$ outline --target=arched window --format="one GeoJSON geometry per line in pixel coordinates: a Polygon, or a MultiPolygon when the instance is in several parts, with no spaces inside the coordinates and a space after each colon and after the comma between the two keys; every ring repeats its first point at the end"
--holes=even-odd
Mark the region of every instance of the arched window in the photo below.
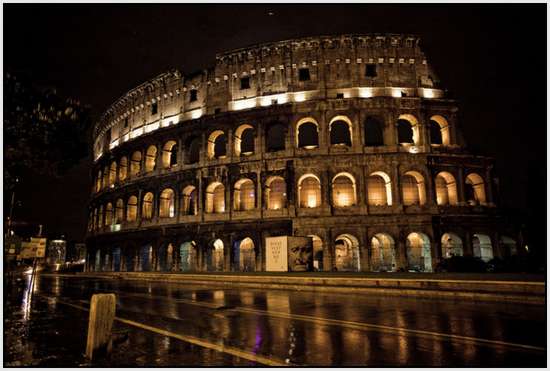
{"type": "Polygon", "coordinates": [[[130,175],[132,176],[136,176],[140,173],[141,169],[141,165],[142,155],[140,151],[135,151],[132,155],[130,165],[130,175]]]}
{"type": "Polygon", "coordinates": [[[122,199],[118,199],[116,202],[115,209],[115,224],[121,224],[124,218],[124,202],[122,199]]]}
{"type": "Polygon", "coordinates": [[[436,184],[436,200],[438,205],[457,205],[458,201],[457,196],[457,188],[456,184],[455,179],[451,173],[447,172],[440,172],[436,177],[435,186],[436,184]]]}
{"type": "Polygon", "coordinates": [[[177,165],[177,159],[178,147],[176,141],[172,140],[170,140],[164,144],[162,152],[162,168],[167,169],[177,165]]]}
{"type": "Polygon", "coordinates": [[[113,207],[112,203],[107,203],[105,210],[105,226],[108,226],[112,224],[113,218],[113,207]]]}
{"type": "Polygon", "coordinates": [[[160,195],[160,205],[159,216],[162,218],[171,218],[175,216],[175,202],[174,191],[171,189],[164,189],[160,195]]]}
{"type": "Polygon", "coordinates": [[[99,192],[102,188],[102,172],[100,169],[97,174],[96,183],[96,192],[99,192]]]}
{"type": "Polygon", "coordinates": [[[208,139],[207,150],[207,154],[209,159],[217,159],[226,157],[226,153],[227,141],[226,136],[224,132],[220,130],[216,130],[210,134],[208,139]]]}
{"type": "Polygon", "coordinates": [[[222,239],[218,239],[214,241],[213,246],[213,257],[212,262],[213,270],[216,271],[223,271],[224,255],[224,245],[222,239]]]}
{"type": "Polygon", "coordinates": [[[389,176],[385,172],[378,171],[370,174],[371,175],[367,178],[367,182],[368,204],[371,206],[377,206],[392,205],[391,181],[389,176]]]}
{"type": "Polygon", "coordinates": [[[242,211],[251,210],[255,208],[255,186],[251,179],[241,179],[235,183],[234,190],[234,209],[237,211],[242,211]]]}
{"type": "Polygon", "coordinates": [[[344,207],[351,206],[356,204],[356,190],[355,179],[351,174],[347,173],[340,173],[333,178],[332,183],[332,195],[333,205],[336,207],[344,207]]]}
{"type": "Polygon", "coordinates": [[[305,208],[313,208],[321,206],[321,186],[319,178],[312,174],[306,174],[301,177],[298,183],[298,187],[299,203],[300,207],[305,208]]]}
{"type": "Polygon", "coordinates": [[[479,175],[475,173],[470,173],[466,178],[466,200],[469,205],[482,205],[486,204],[486,200],[485,189],[483,178],[479,175]]]}
{"type": "Polygon", "coordinates": [[[336,116],[331,120],[329,124],[330,136],[330,145],[352,146],[352,124],[350,120],[345,116],[336,116]]]}
{"type": "Polygon", "coordinates": [[[265,138],[266,140],[266,146],[267,152],[274,152],[284,150],[285,148],[286,126],[281,123],[275,122],[268,125],[265,138]]]}
{"type": "Polygon", "coordinates": [[[113,161],[110,166],[109,175],[109,183],[110,185],[114,185],[116,182],[117,169],[117,165],[116,161],[113,161]]]}
{"type": "Polygon", "coordinates": [[[374,117],[367,117],[364,126],[365,146],[384,146],[384,139],[383,132],[384,126],[382,121],[374,117]]]}
{"type": "Polygon", "coordinates": [[[153,202],[154,198],[153,193],[149,192],[144,195],[144,196],[142,200],[142,219],[148,220],[152,219],[153,215],[153,202]]]}
{"type": "Polygon", "coordinates": [[[138,201],[136,196],[130,196],[128,200],[127,207],[127,221],[129,222],[136,221],[137,217],[137,205],[138,201]]]}
{"type": "Polygon", "coordinates": [[[407,171],[402,178],[403,204],[407,206],[412,205],[424,205],[426,201],[425,187],[424,178],[419,172],[415,171],[407,171]]]}
{"type": "Polygon", "coordinates": [[[191,271],[195,269],[196,263],[196,252],[197,246],[195,241],[190,241],[180,244],[180,271],[191,271]]]}
{"type": "Polygon", "coordinates": [[[315,271],[323,271],[323,243],[320,237],[319,237],[315,235],[309,235],[307,236],[312,238],[313,252],[313,267],[315,271]]]}
{"type": "Polygon", "coordinates": [[[125,156],[120,159],[119,174],[119,180],[120,182],[124,181],[127,177],[128,171],[128,161],[126,156],[125,156]]]}
{"type": "Polygon", "coordinates": [[[406,243],[406,247],[408,267],[409,271],[428,272],[432,272],[432,263],[430,241],[426,234],[414,232],[408,235],[406,243]]]}
{"type": "Polygon", "coordinates": [[[225,188],[223,184],[219,182],[213,182],[207,187],[206,192],[206,213],[221,213],[225,212],[225,188]]]}
{"type": "Polygon", "coordinates": [[[337,271],[360,271],[360,259],[359,244],[358,240],[355,236],[348,234],[342,234],[335,239],[335,263],[337,271]]]}
{"type": "Polygon", "coordinates": [[[151,172],[155,169],[156,162],[157,150],[156,146],[152,145],[150,146],[149,146],[146,152],[145,165],[145,171],[146,173],[151,172]]]}
{"type": "Polygon", "coordinates": [[[98,209],[96,207],[93,212],[93,216],[92,225],[94,230],[97,230],[98,228],[98,217],[99,217],[98,213],[98,209]]]}
{"type": "Polygon", "coordinates": [[[238,244],[239,271],[246,272],[251,271],[255,271],[255,248],[254,243],[252,239],[247,237],[242,240],[238,244]]]}
{"type": "Polygon", "coordinates": [[[98,221],[97,225],[99,229],[100,228],[103,226],[104,220],[104,210],[103,205],[100,205],[98,213],[98,221]]]}
{"type": "Polygon", "coordinates": [[[490,237],[484,234],[474,234],[472,239],[473,253],[474,257],[477,257],[486,262],[490,261],[493,257],[493,250],[490,237]]]}
{"type": "Polygon", "coordinates": [[[396,255],[394,239],[388,234],[384,233],[379,233],[374,235],[371,241],[371,270],[377,272],[392,272],[396,271],[396,255]]]}
{"type": "Polygon", "coordinates": [[[414,144],[418,143],[419,134],[418,131],[418,122],[416,118],[412,115],[408,114],[404,114],[399,116],[397,123],[397,128],[398,144],[414,144]]]}
{"type": "Polygon", "coordinates": [[[182,194],[183,198],[182,203],[182,207],[181,211],[182,215],[196,215],[198,211],[197,192],[196,188],[191,185],[184,187],[182,194]]]}
{"type": "Polygon", "coordinates": [[[103,179],[102,184],[103,182],[103,188],[108,188],[109,184],[109,172],[110,174],[109,167],[107,166],[105,166],[103,174],[103,179]]]}
{"type": "Polygon", "coordinates": [[[318,129],[319,131],[318,124],[313,118],[304,118],[297,123],[296,128],[297,147],[302,148],[309,149],[313,149],[319,147],[318,129]]]}
{"type": "Polygon", "coordinates": [[[430,143],[438,145],[450,145],[449,125],[447,121],[443,116],[439,115],[435,115],[430,118],[429,127],[430,125],[430,143]]]}
{"type": "Polygon", "coordinates": [[[187,164],[191,164],[198,163],[200,159],[200,152],[201,142],[199,137],[195,137],[194,136],[187,138],[185,146],[186,150],[186,158],[185,160],[187,164]]]}
{"type": "Polygon", "coordinates": [[[246,156],[250,155],[254,153],[254,138],[255,140],[254,130],[253,126],[248,124],[244,124],[239,126],[235,132],[234,142],[235,154],[238,156],[246,156]]]}
{"type": "Polygon", "coordinates": [[[271,210],[276,210],[287,207],[286,202],[287,204],[286,189],[286,182],[282,177],[274,176],[267,179],[266,184],[266,190],[267,208],[271,210]]]}
{"type": "Polygon", "coordinates": [[[444,258],[450,258],[453,256],[463,256],[463,247],[462,240],[456,234],[452,233],[444,233],[441,238],[441,242],[442,256],[444,258]]]}

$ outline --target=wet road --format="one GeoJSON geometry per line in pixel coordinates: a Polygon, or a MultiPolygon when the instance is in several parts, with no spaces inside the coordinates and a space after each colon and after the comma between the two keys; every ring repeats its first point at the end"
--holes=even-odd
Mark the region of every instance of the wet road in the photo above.
{"type": "Polygon", "coordinates": [[[344,295],[274,290],[234,289],[150,282],[38,276],[30,298],[27,278],[8,290],[8,302],[5,306],[5,327],[4,365],[130,366],[251,365],[398,366],[459,366],[544,367],[546,363],[546,323],[544,306],[495,303],[482,303],[398,297],[344,295]],[[115,321],[114,332],[123,335],[128,334],[127,339],[116,346],[110,358],[87,363],[82,356],[85,346],[88,313],[81,308],[88,308],[91,294],[111,291],[117,295],[117,317],[123,321],[115,321]]]}

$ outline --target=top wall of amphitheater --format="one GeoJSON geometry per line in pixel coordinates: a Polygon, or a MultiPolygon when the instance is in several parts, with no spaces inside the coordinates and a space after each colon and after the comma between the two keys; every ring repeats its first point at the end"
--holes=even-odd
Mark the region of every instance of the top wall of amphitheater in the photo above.
{"type": "Polygon", "coordinates": [[[94,128],[94,160],[121,144],[157,129],[215,114],[289,103],[299,103],[310,100],[333,98],[368,98],[380,96],[400,97],[443,98],[443,93],[436,85],[436,80],[419,45],[419,38],[412,35],[374,34],[311,37],[261,44],[216,55],[216,66],[196,73],[185,75],[176,70],[161,74],[126,93],[108,108],[94,128]]]}

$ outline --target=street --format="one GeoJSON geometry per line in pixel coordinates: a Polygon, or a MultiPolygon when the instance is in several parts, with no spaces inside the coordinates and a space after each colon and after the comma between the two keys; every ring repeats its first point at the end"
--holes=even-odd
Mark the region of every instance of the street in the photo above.
{"type": "Polygon", "coordinates": [[[274,290],[228,289],[170,283],[43,276],[38,275],[31,296],[29,275],[5,288],[4,323],[4,366],[239,366],[260,365],[377,366],[427,366],[458,367],[481,366],[504,367],[544,367],[546,363],[546,327],[544,306],[375,296],[367,296],[274,290]],[[90,362],[84,359],[89,303],[92,293],[115,293],[117,298],[116,317],[113,330],[118,339],[110,356],[90,362]]]}

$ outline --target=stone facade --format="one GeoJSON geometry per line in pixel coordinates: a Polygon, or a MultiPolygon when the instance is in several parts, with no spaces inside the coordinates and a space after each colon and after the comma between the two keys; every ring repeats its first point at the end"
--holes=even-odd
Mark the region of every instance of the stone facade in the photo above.
{"type": "Polygon", "coordinates": [[[419,38],[405,35],[346,35],[300,39],[259,45],[218,55],[215,67],[188,76],[176,71],[165,73],[128,92],[109,108],[94,129],[94,149],[93,184],[87,242],[89,270],[237,271],[265,269],[265,237],[282,235],[314,236],[315,268],[321,270],[389,271],[404,270],[432,271],[441,258],[454,254],[478,256],[485,260],[517,253],[515,231],[503,230],[495,203],[493,159],[467,153],[458,128],[456,101],[446,98],[419,47],[419,38]]]}

